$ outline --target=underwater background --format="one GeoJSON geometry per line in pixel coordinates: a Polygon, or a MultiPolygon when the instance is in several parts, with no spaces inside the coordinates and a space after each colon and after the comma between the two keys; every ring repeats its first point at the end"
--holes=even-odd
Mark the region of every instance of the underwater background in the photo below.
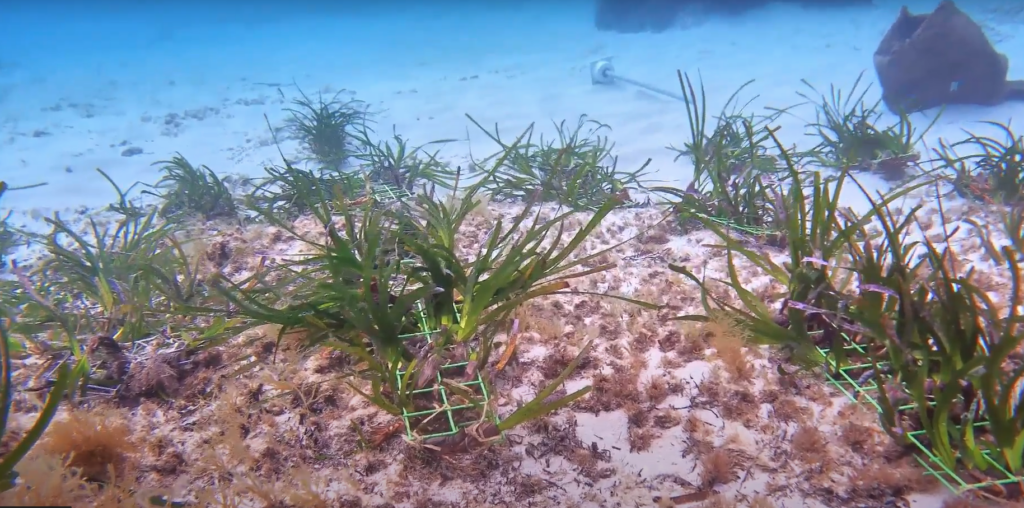
{"type": "Polygon", "coordinates": [[[380,2],[7,1],[0,7],[0,505],[146,506],[603,507],[699,505],[703,508],[970,507],[969,490],[997,500],[1024,501],[1024,338],[1018,324],[1024,320],[1024,141],[1013,121],[1024,105],[1024,2],[932,0],[656,0],[380,2]]]}
{"type": "MultiPolygon", "coordinates": [[[[201,2],[195,1],[117,2],[4,2],[0,19],[0,177],[14,188],[45,182],[47,186],[8,193],[2,206],[39,217],[61,210],[101,206],[110,201],[110,187],[93,169],[101,168],[122,187],[159,178],[153,163],[178,153],[221,174],[259,175],[278,155],[263,115],[276,127],[286,119],[286,108],[299,92],[359,99],[374,113],[376,135],[386,138],[397,132],[415,145],[446,139],[439,156],[465,166],[471,154],[491,154],[496,146],[465,117],[513,135],[535,121],[539,132],[554,133],[554,121],[574,124],[581,114],[608,125],[620,169],[638,168],[648,159],[659,180],[685,186],[692,168],[666,146],[679,146],[689,135],[684,103],[625,83],[592,85],[589,64],[611,56],[620,75],[670,91],[679,91],[678,70],[704,80],[709,111],[717,111],[742,84],[755,80],[739,94],[753,112],[765,107],[784,108],[808,102],[797,92],[812,93],[802,79],[826,96],[831,85],[848,90],[862,73],[868,104],[880,96],[871,57],[904,3],[888,1],[802,2],[673,2],[687,5],[672,12],[668,0],[614,4],[599,28],[597,1],[438,2],[201,2]],[[644,30],[628,13],[646,8],[639,19],[673,20],[656,30],[644,30]]],[[[1008,56],[1011,79],[1024,55],[1024,41],[1017,35],[1024,16],[1016,3],[977,0],[957,5],[983,28],[996,50],[1008,56]]],[[[985,130],[977,121],[1009,122],[1023,103],[1007,102],[992,106],[950,106],[922,140],[961,136],[961,129],[985,130]]],[[[805,126],[815,115],[813,105],[803,104],[775,121],[784,145],[814,143],[805,126]]],[[[912,1],[907,6],[915,13],[931,11],[937,1],[912,1]]],[[[936,110],[915,113],[915,124],[928,125],[936,110]]],[[[282,139],[286,155],[296,151],[296,140],[282,139]]]]}

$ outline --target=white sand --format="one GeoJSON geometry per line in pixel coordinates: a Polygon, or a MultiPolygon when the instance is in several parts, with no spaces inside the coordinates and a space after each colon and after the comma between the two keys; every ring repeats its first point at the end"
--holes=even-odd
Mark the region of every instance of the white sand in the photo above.
{"type": "MultiPolygon", "coordinates": [[[[0,21],[0,178],[14,186],[48,182],[46,187],[8,193],[0,209],[14,209],[19,225],[54,213],[103,206],[117,197],[93,169],[103,168],[124,188],[136,181],[153,182],[159,175],[152,163],[180,153],[223,174],[262,175],[263,165],[278,159],[262,115],[278,126],[286,116],[276,87],[260,83],[280,83],[289,100],[296,95],[293,80],[306,91],[350,89],[377,112],[378,133],[390,136],[392,126],[415,144],[448,138],[469,139],[446,146],[442,154],[457,164],[467,164],[470,146],[478,157],[496,149],[463,115],[470,114],[487,127],[496,124],[512,138],[533,121],[550,135],[553,120],[574,122],[581,113],[610,125],[621,169],[633,169],[650,157],[660,179],[680,186],[688,182],[691,168],[665,147],[684,143],[689,137],[683,104],[628,86],[592,86],[588,74],[589,61],[613,55],[620,74],[676,91],[676,69],[703,76],[713,112],[746,80],[756,79],[745,97],[759,95],[752,108],[796,105],[803,78],[827,93],[830,83],[847,89],[862,70],[873,84],[872,52],[898,11],[898,4],[878,1],[875,8],[809,11],[780,5],[733,18],[699,20],[687,29],[660,34],[624,35],[594,31],[589,2],[545,8],[543,2],[488,7],[452,5],[448,13],[397,3],[377,10],[305,6],[286,13],[267,6],[234,3],[219,9],[178,3],[147,12],[123,4],[26,8],[6,6],[0,21]],[[168,114],[187,116],[179,127],[164,125],[168,114]],[[142,148],[141,156],[122,157],[126,147],[142,148]]],[[[1024,78],[1024,37],[1014,35],[1024,17],[995,11],[996,1],[960,5],[986,26],[998,49],[1009,56],[1011,77],[1024,78]]],[[[983,130],[978,120],[1007,121],[1024,113],[1024,102],[992,107],[949,107],[925,141],[934,146],[937,138],[961,139],[962,129],[983,130]]],[[[782,142],[808,147],[803,125],[814,117],[811,105],[780,121],[782,142]]],[[[663,462],[657,467],[637,465],[637,469],[668,471],[673,464],[663,462]]],[[[915,2],[916,12],[932,8],[936,2],[915,2]]],[[[295,142],[287,142],[284,151],[294,154],[295,142]]],[[[934,498],[914,506],[937,506],[934,498]]],[[[917,115],[916,122],[927,125],[927,115],[917,115]]],[[[878,98],[875,85],[868,98],[878,98]]]]}

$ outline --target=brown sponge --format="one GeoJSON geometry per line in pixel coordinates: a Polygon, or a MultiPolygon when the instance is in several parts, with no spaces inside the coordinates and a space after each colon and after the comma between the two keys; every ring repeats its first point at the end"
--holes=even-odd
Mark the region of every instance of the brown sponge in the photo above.
{"type": "Polygon", "coordinates": [[[996,51],[978,24],[948,0],[944,0],[931,14],[912,15],[905,5],[874,53],[874,64],[883,92],[883,101],[892,112],[913,112],[948,104],[994,105],[1019,96],[1024,90],[1019,82],[1007,83],[1008,60],[1006,56],[996,51]]]}

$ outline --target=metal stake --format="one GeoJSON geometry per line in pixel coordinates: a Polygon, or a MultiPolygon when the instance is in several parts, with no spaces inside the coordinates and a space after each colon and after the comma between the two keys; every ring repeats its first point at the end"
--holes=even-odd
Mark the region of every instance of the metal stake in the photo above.
{"type": "Polygon", "coordinates": [[[624,82],[667,97],[686,102],[686,98],[682,95],[671,92],[616,74],[614,66],[611,61],[611,57],[595,61],[590,64],[590,69],[592,84],[597,85],[613,84],[616,82],[624,82]]]}

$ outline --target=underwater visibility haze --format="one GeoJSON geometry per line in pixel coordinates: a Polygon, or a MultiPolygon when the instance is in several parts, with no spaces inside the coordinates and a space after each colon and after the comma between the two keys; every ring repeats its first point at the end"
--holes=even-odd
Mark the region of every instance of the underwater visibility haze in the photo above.
{"type": "Polygon", "coordinates": [[[1023,502],[1024,443],[1021,265],[1024,253],[1024,141],[1013,118],[1024,115],[1024,4],[1005,0],[767,0],[380,1],[7,1],[0,8],[0,505],[325,507],[652,506],[758,507],[969,506],[1023,502]]]}

